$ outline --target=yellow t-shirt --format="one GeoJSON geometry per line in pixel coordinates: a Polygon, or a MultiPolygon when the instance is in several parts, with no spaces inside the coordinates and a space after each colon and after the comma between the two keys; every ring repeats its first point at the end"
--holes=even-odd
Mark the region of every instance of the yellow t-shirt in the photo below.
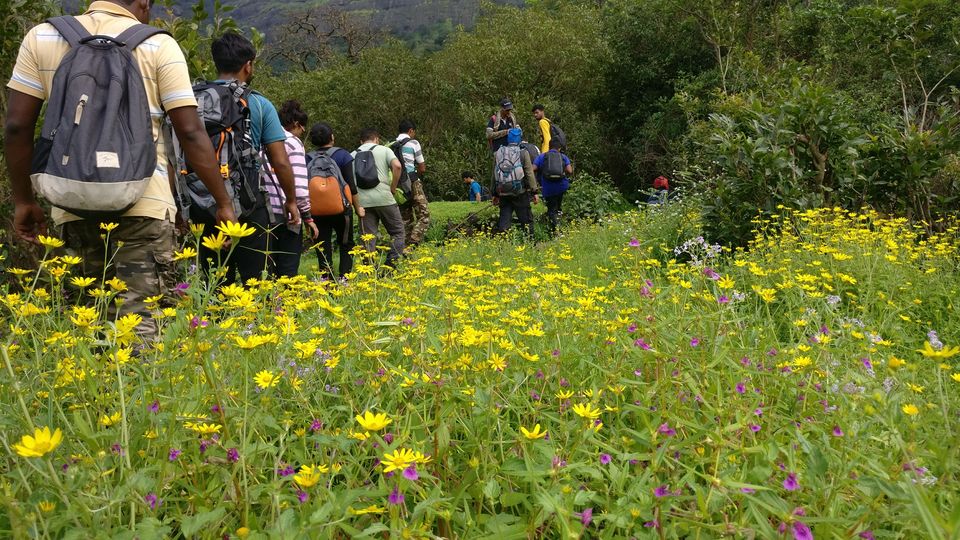
{"type": "MultiPolygon", "coordinates": [[[[162,34],[151,37],[134,50],[133,54],[143,77],[153,125],[153,136],[156,141],[158,161],[156,169],[142,197],[124,216],[173,220],[176,214],[176,205],[168,181],[165,153],[165,143],[161,128],[164,112],[187,106],[197,107],[191,85],[187,66],[181,49],[172,37],[162,34]]],[[[44,100],[48,98],[52,89],[55,71],[69,50],[69,45],[51,24],[43,23],[31,29],[23,40],[8,88],[44,100]]],[[[131,26],[139,22],[132,14],[121,6],[108,1],[94,1],[86,12],[76,18],[91,34],[115,37],[131,26]]],[[[51,213],[55,224],[82,219],[55,207],[51,213]]]]}
{"type": "Polygon", "coordinates": [[[545,118],[541,118],[538,123],[542,136],[541,153],[545,153],[549,151],[549,144],[551,139],[550,130],[550,122],[545,118]]]}

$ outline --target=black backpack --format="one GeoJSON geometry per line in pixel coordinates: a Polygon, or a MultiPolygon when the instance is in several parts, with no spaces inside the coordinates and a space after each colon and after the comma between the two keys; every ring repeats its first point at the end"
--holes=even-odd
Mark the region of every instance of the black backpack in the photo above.
{"type": "Polygon", "coordinates": [[[564,177],[564,162],[563,155],[557,151],[552,151],[545,153],[543,159],[542,176],[545,180],[554,181],[561,181],[564,177]]]}
{"type": "MultiPolygon", "coordinates": [[[[238,217],[247,217],[256,209],[266,204],[261,179],[261,160],[254,146],[251,134],[249,101],[252,91],[243,83],[233,81],[226,83],[201,82],[192,88],[198,103],[197,111],[210,139],[228,195],[233,200],[235,213],[238,217]]],[[[174,147],[178,164],[178,180],[181,208],[197,209],[191,213],[192,218],[204,220],[216,217],[216,201],[187,161],[179,142],[175,141],[174,147]]]]}
{"type": "Polygon", "coordinates": [[[399,161],[401,165],[401,173],[398,186],[408,200],[412,197],[412,182],[418,178],[417,171],[411,172],[407,171],[406,164],[402,151],[404,146],[415,139],[408,137],[394,141],[389,145],[395,156],[399,161]]]}
{"type": "Polygon", "coordinates": [[[551,140],[555,140],[559,142],[561,151],[566,152],[567,148],[567,139],[565,134],[563,130],[552,121],[548,120],[551,140]]]}
{"type": "Polygon", "coordinates": [[[372,149],[364,150],[358,150],[355,155],[353,162],[355,181],[359,189],[375,189],[380,183],[379,174],[374,155],[372,149]]]}
{"type": "Polygon", "coordinates": [[[107,36],[93,36],[72,16],[47,19],[71,46],[56,70],[41,132],[33,157],[31,179],[37,191],[53,205],[85,218],[104,219],[120,216],[140,199],[157,169],[157,156],[149,105],[141,71],[131,52],[145,40],[164,31],[147,25],[135,24],[115,38],[107,36]]]}

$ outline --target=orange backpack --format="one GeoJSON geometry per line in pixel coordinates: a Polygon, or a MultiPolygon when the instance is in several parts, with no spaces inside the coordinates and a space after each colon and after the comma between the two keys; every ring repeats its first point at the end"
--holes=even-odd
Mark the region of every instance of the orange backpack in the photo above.
{"type": "Polygon", "coordinates": [[[310,154],[311,159],[308,166],[309,181],[308,186],[311,205],[311,214],[317,216],[331,216],[344,214],[349,210],[352,199],[351,191],[343,178],[339,167],[331,156],[339,149],[333,147],[324,151],[314,152],[310,154]]]}

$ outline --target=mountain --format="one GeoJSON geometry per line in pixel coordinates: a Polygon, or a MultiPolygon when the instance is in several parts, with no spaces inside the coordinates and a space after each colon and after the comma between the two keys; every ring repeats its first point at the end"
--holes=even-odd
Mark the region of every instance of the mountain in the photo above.
{"type": "MultiPolygon", "coordinates": [[[[396,36],[407,39],[424,34],[434,34],[443,29],[451,30],[460,24],[471,28],[480,10],[481,0],[222,0],[223,4],[235,7],[229,14],[242,27],[252,26],[265,33],[269,42],[272,29],[285,21],[290,13],[324,5],[328,5],[347,12],[367,16],[373,25],[386,29],[396,36]]],[[[171,0],[174,12],[181,16],[190,16],[195,0],[171,0]]],[[[83,0],[61,0],[67,12],[74,13],[87,3],[83,0]]],[[[492,4],[520,6],[524,4],[524,0],[492,0],[492,4]]],[[[208,12],[212,12],[214,0],[204,0],[208,12]]],[[[157,14],[161,13],[162,6],[158,6],[153,10],[157,14]]]]}

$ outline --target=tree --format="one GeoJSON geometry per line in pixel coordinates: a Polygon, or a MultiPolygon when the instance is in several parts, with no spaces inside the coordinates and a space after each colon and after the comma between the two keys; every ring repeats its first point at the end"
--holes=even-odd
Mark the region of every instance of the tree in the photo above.
{"type": "Polygon", "coordinates": [[[356,62],[364,50],[377,43],[384,34],[370,25],[368,19],[329,5],[311,7],[291,13],[286,21],[277,31],[277,37],[269,47],[265,57],[272,63],[279,61],[296,67],[305,72],[327,65],[341,52],[352,62],[356,62]]]}

